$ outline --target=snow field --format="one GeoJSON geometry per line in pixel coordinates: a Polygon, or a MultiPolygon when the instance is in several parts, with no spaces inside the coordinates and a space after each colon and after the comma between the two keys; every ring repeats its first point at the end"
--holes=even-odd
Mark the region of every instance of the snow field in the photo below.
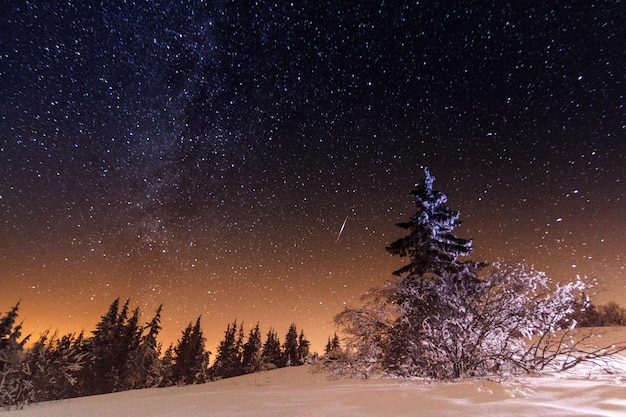
{"type": "MultiPolygon", "coordinates": [[[[459,382],[427,382],[418,380],[384,379],[356,380],[329,380],[326,373],[316,372],[309,365],[257,373],[194,386],[139,390],[46,403],[33,404],[22,410],[1,411],[1,417],[107,417],[111,416],[144,417],[256,416],[260,417],[301,416],[347,417],[388,416],[457,416],[480,415],[517,416],[592,416],[623,417],[626,413],[626,384],[622,375],[609,375],[585,380],[584,370],[579,374],[526,377],[504,382],[484,380],[466,380],[459,382]]],[[[619,365],[626,374],[626,359],[619,365]]]]}

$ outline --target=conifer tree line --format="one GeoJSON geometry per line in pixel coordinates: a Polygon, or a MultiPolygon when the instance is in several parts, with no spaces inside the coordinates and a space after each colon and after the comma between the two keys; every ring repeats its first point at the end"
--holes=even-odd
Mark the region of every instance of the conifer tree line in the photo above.
{"type": "Polygon", "coordinates": [[[210,352],[206,349],[200,316],[184,329],[179,340],[165,349],[158,340],[161,323],[162,305],[158,307],[152,319],[146,323],[140,323],[140,308],[131,309],[129,300],[121,304],[119,298],[114,300],[89,337],[83,333],[60,335],[46,331],[29,347],[30,335],[22,336],[22,324],[17,322],[20,302],[5,314],[0,314],[0,406],[20,408],[29,403],[116,392],[134,389],[162,387],[202,383],[259,371],[304,364],[308,357],[310,344],[302,331],[298,332],[296,325],[291,323],[282,344],[277,332],[271,327],[263,339],[258,322],[245,338],[243,323],[235,321],[227,326],[223,339],[219,344],[215,361],[210,365],[210,352]]]}

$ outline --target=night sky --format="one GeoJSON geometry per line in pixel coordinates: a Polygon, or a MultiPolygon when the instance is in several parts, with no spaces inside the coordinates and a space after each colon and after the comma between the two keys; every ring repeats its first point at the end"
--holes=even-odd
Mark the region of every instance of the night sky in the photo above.
{"type": "Polygon", "coordinates": [[[335,329],[331,318],[372,286],[381,285],[403,261],[386,254],[384,247],[403,234],[394,224],[415,213],[409,193],[427,166],[436,178],[435,188],[448,194],[450,207],[461,211],[460,237],[474,238],[474,259],[526,261],[560,282],[588,276],[597,304],[612,300],[626,306],[624,243],[626,212],[625,5],[619,1],[534,1],[396,2],[132,1],[32,1],[7,2],[0,19],[0,313],[21,301],[20,317],[27,332],[91,330],[116,296],[141,307],[146,322],[164,302],[162,342],[176,341],[184,327],[201,314],[207,345],[212,348],[235,317],[249,327],[259,321],[263,332],[274,326],[282,340],[291,321],[304,331],[318,352],[335,329]]]}

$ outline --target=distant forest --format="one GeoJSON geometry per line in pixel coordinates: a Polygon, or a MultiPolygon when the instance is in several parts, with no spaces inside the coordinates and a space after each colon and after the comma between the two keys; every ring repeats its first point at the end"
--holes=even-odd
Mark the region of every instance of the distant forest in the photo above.
{"type": "MultiPolygon", "coordinates": [[[[55,400],[135,389],[194,384],[266,370],[304,364],[311,355],[309,342],[302,331],[298,332],[295,324],[290,325],[282,344],[277,332],[272,328],[263,337],[258,323],[245,337],[242,323],[235,322],[228,324],[212,365],[201,328],[200,317],[184,329],[179,340],[165,349],[157,339],[161,326],[161,305],[157,310],[153,318],[142,326],[139,322],[140,308],[130,309],[128,299],[122,306],[117,298],[101,318],[91,336],[86,338],[84,333],[60,335],[46,331],[29,348],[25,347],[32,335],[22,336],[22,324],[17,324],[19,303],[0,317],[0,407],[20,407],[32,402],[55,400]]],[[[596,306],[582,299],[574,315],[579,327],[614,326],[626,326],[626,310],[614,302],[596,306]]],[[[339,337],[335,334],[325,347],[325,356],[332,359],[342,350],[339,337]]]]}
{"type": "Polygon", "coordinates": [[[617,326],[626,326],[626,309],[622,307],[615,302],[608,302],[608,304],[596,306],[586,299],[578,303],[577,304],[577,308],[574,314],[574,318],[577,322],[577,327],[594,327],[617,326]]]}
{"type": "Polygon", "coordinates": [[[298,332],[295,324],[290,325],[282,344],[276,329],[270,328],[263,338],[258,322],[245,337],[242,323],[235,321],[227,326],[223,339],[218,346],[215,360],[210,364],[210,352],[206,350],[200,317],[184,329],[179,340],[164,349],[157,337],[161,328],[161,305],[150,321],[144,324],[139,323],[140,309],[131,310],[128,299],[123,305],[116,298],[104,314],[89,338],[84,333],[60,335],[46,331],[30,347],[26,348],[31,336],[22,336],[22,324],[17,323],[19,303],[0,318],[0,406],[7,408],[20,408],[29,403],[138,389],[202,383],[259,371],[303,364],[309,355],[309,342],[302,331],[298,332]]]}

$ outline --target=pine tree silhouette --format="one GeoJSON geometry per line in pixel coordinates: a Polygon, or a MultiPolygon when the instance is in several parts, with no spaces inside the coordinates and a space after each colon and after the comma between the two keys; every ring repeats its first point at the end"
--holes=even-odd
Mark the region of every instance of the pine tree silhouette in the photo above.
{"type": "Polygon", "coordinates": [[[175,383],[182,384],[190,384],[204,382],[208,379],[208,361],[210,353],[205,350],[205,340],[203,336],[200,324],[201,319],[199,316],[194,326],[190,323],[183,332],[182,336],[174,350],[174,364],[172,367],[172,378],[175,383]]]}
{"type": "Polygon", "coordinates": [[[298,347],[298,335],[296,325],[292,323],[289,328],[287,333],[285,337],[285,341],[283,345],[283,356],[282,363],[287,366],[298,365],[299,360],[298,347]]]}
{"type": "Polygon", "coordinates": [[[243,347],[243,359],[242,368],[245,373],[250,373],[259,371],[261,367],[261,353],[262,345],[261,334],[258,321],[256,326],[250,330],[248,338],[243,347]]]}
{"type": "Polygon", "coordinates": [[[243,329],[242,325],[237,326],[236,319],[232,324],[228,324],[224,338],[220,343],[218,347],[216,360],[213,369],[213,374],[217,377],[227,378],[243,374],[242,360],[243,338],[243,329]]]}
{"type": "Polygon", "coordinates": [[[282,361],[282,354],[280,341],[277,334],[273,328],[270,328],[267,334],[266,340],[263,346],[262,355],[262,369],[271,369],[281,367],[283,366],[282,361]]]}

